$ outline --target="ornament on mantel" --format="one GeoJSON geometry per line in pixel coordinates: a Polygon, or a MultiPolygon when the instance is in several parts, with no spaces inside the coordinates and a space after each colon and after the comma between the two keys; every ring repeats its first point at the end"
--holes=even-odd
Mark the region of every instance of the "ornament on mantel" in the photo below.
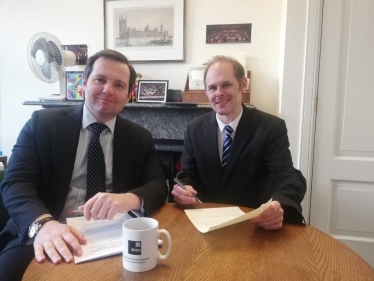
{"type": "Polygon", "coordinates": [[[136,99],[138,87],[138,83],[141,78],[142,78],[142,74],[138,72],[136,74],[136,77],[137,75],[136,80],[133,88],[132,95],[132,101],[135,102],[136,102],[136,99]]]}

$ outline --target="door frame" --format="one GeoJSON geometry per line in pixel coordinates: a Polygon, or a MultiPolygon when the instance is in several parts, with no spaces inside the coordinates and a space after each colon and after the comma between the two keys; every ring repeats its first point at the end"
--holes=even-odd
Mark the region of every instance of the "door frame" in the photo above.
{"type": "Polygon", "coordinates": [[[305,198],[305,216],[308,223],[310,223],[310,214],[313,170],[314,157],[313,159],[315,143],[316,121],[318,105],[318,89],[319,81],[320,59],[322,33],[323,15],[323,0],[310,0],[309,5],[307,38],[306,43],[305,77],[305,89],[303,95],[303,112],[300,145],[300,169],[306,177],[308,189],[305,198]]]}
{"type": "MultiPolygon", "coordinates": [[[[314,140],[316,128],[315,129],[318,91],[319,67],[322,24],[323,24],[323,4],[324,0],[308,0],[305,5],[300,5],[300,0],[287,0],[287,12],[286,10],[287,24],[285,30],[286,34],[294,34],[292,35],[287,35],[285,43],[285,54],[284,65],[291,69],[291,75],[284,75],[282,90],[289,86],[295,84],[294,77],[300,77],[300,70],[302,73],[301,77],[302,81],[301,88],[294,86],[291,93],[284,91],[281,95],[281,100],[283,95],[289,95],[287,103],[293,102],[293,98],[298,95],[301,100],[301,111],[296,113],[284,112],[286,123],[288,114],[293,118],[300,118],[300,128],[290,128],[297,131],[297,149],[293,148],[292,154],[296,154],[296,159],[294,158],[295,166],[298,167],[305,177],[307,182],[307,190],[302,204],[303,208],[303,214],[308,225],[310,221],[310,214],[313,168],[314,140]],[[302,42],[303,56],[295,60],[295,56],[292,55],[295,47],[295,41],[302,42]],[[306,27],[303,34],[295,31],[295,26],[300,25],[300,14],[305,15],[306,27]],[[301,63],[303,68],[298,67],[301,63]],[[299,7],[295,10],[295,6],[299,7]]],[[[280,116],[283,118],[283,111],[280,116]]],[[[285,108],[290,107],[286,105],[285,108]]]]}
{"type": "Polygon", "coordinates": [[[303,208],[303,215],[309,225],[310,220],[313,167],[314,141],[318,90],[319,68],[321,37],[323,19],[323,6],[324,0],[308,0],[305,2],[298,0],[285,0],[284,12],[286,24],[284,30],[284,42],[283,67],[281,64],[280,87],[280,117],[284,119],[289,127],[289,137],[291,145],[290,149],[293,157],[294,166],[300,170],[306,178],[307,184],[307,190],[303,201],[301,204],[303,208]],[[295,112],[295,105],[300,110],[295,112]]]}

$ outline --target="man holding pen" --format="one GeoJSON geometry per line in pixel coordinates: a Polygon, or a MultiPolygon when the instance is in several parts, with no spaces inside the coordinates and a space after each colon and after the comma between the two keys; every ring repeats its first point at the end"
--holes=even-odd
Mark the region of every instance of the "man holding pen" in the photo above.
{"type": "Polygon", "coordinates": [[[273,198],[271,206],[259,216],[252,219],[252,223],[266,229],[278,229],[282,227],[283,220],[296,223],[304,223],[300,205],[306,190],[306,182],[300,171],[293,167],[285,123],[282,119],[260,111],[255,108],[248,108],[242,104],[242,94],[247,88],[247,81],[243,68],[239,62],[231,58],[223,56],[216,56],[208,62],[204,76],[205,91],[213,111],[197,118],[188,124],[185,135],[182,159],[182,171],[176,176],[190,191],[185,190],[178,184],[174,185],[172,193],[176,202],[181,205],[197,204],[199,202],[191,195],[197,195],[202,202],[211,202],[224,203],[255,208],[273,198]]]}
{"type": "Polygon", "coordinates": [[[20,134],[14,147],[5,176],[0,189],[4,204],[11,217],[7,225],[0,234],[0,280],[16,280],[21,278],[25,269],[34,255],[38,262],[44,262],[48,256],[54,264],[73,261],[73,253],[79,256],[82,252],[80,244],[86,243],[84,235],[77,230],[65,224],[66,217],[70,215],[70,211],[79,207],[87,220],[112,219],[116,213],[125,213],[131,209],[139,211],[148,216],[150,211],[164,203],[167,196],[167,186],[156,156],[151,134],[142,127],[122,118],[117,115],[129,100],[136,77],[136,72],[123,54],[110,50],[103,50],[91,57],[87,62],[84,78],[85,103],[81,106],[36,111],[25,125],[20,134]]]}

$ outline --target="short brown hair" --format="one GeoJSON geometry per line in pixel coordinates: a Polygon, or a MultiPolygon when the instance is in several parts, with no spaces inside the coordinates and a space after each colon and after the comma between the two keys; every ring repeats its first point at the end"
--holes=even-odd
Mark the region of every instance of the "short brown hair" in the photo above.
{"type": "Polygon", "coordinates": [[[204,73],[204,86],[206,86],[206,78],[209,68],[214,64],[218,62],[226,62],[232,65],[234,71],[234,75],[238,82],[241,87],[242,83],[242,80],[245,75],[245,72],[243,67],[236,59],[226,56],[220,55],[218,55],[213,57],[205,64],[206,66],[204,73]]]}
{"type": "Polygon", "coordinates": [[[92,73],[94,64],[96,60],[102,57],[116,61],[121,62],[127,65],[130,71],[129,86],[129,92],[130,94],[134,86],[136,79],[136,72],[135,70],[128,60],[126,56],[125,56],[121,53],[114,50],[109,49],[105,49],[96,53],[87,60],[86,67],[84,73],[84,79],[87,81],[91,73],[92,73]]]}

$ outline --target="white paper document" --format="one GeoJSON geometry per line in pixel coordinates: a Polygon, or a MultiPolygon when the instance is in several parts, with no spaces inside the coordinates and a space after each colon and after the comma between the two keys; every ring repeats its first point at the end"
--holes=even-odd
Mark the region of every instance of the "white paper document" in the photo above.
{"type": "Polygon", "coordinates": [[[83,217],[67,218],[67,224],[82,232],[85,236],[87,243],[82,246],[81,244],[83,253],[80,257],[74,255],[75,262],[76,264],[99,258],[122,253],[123,249],[122,244],[122,225],[124,221],[132,218],[128,213],[119,213],[111,220],[97,220],[99,221],[92,220],[88,221],[83,217]]]}
{"type": "Polygon", "coordinates": [[[239,207],[226,207],[216,208],[194,209],[184,210],[188,217],[194,225],[200,232],[205,233],[250,219],[258,216],[270,206],[272,199],[270,199],[267,203],[262,205],[258,208],[250,212],[246,213],[242,212],[239,207]]]}

